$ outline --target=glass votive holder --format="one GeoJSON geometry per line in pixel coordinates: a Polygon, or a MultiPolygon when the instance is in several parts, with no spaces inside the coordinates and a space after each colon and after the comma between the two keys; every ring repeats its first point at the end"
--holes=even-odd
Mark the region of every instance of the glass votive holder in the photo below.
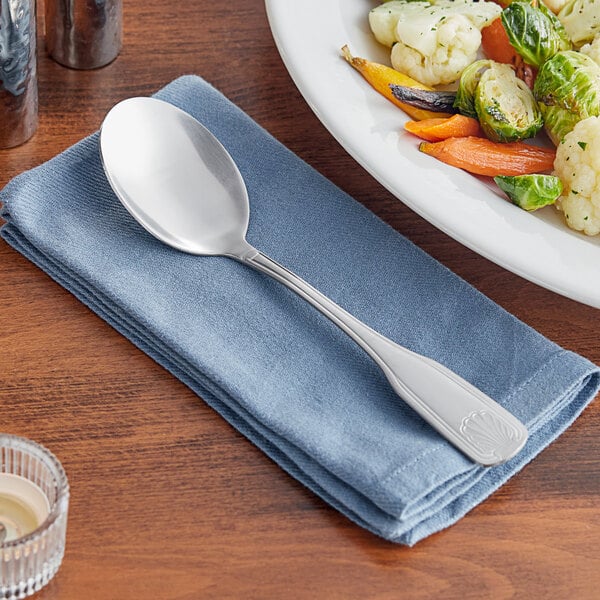
{"type": "Polygon", "coordinates": [[[8,434],[0,434],[0,600],[15,600],[25,598],[38,591],[51,580],[58,570],[64,556],[69,496],[69,485],[64,469],[56,457],[44,447],[28,439],[8,434]]]}

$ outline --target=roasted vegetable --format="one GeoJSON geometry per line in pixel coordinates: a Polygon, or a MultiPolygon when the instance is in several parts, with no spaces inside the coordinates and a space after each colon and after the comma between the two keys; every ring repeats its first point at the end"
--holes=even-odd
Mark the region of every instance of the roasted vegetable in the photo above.
{"type": "MultiPolygon", "coordinates": [[[[513,68],[509,65],[485,59],[472,63],[462,74],[453,104],[454,109],[463,115],[478,119],[485,134],[491,141],[504,142],[515,141],[535,136],[543,125],[542,116],[531,91],[527,85],[515,75],[513,68]]],[[[413,99],[408,97],[409,92],[411,96],[427,94],[427,98],[437,102],[441,110],[449,110],[448,103],[453,95],[448,92],[425,92],[409,90],[407,94],[400,95],[400,90],[396,90],[395,97],[412,103],[413,99]]],[[[432,103],[426,106],[435,111],[432,103]]]]}
{"type": "Polygon", "coordinates": [[[503,143],[493,142],[485,138],[472,137],[454,137],[438,142],[422,142],[419,146],[419,150],[445,163],[465,170],[471,173],[488,176],[507,175],[518,175],[545,172],[552,169],[555,156],[555,150],[530,145],[523,142],[503,143]]]}
{"type": "Polygon", "coordinates": [[[600,235],[600,117],[591,117],[577,123],[571,132],[565,136],[564,141],[558,147],[554,166],[556,175],[560,177],[563,184],[563,192],[556,205],[564,214],[567,225],[588,235],[600,235]]]}
{"type": "Polygon", "coordinates": [[[536,7],[528,2],[517,1],[512,3],[502,11],[501,18],[504,28],[513,47],[526,63],[538,68],[549,58],[560,51],[572,49],[572,45],[563,26],[556,16],[541,3],[536,7]]]}
{"type": "Polygon", "coordinates": [[[600,65],[600,33],[589,43],[583,45],[578,51],[589,56],[598,64],[600,65]]]}
{"type": "Polygon", "coordinates": [[[493,141],[502,142],[511,142],[533,137],[538,133],[543,126],[542,115],[535,100],[532,92],[524,82],[518,78],[510,67],[497,63],[493,63],[490,68],[484,71],[475,90],[474,103],[476,113],[482,128],[488,138],[493,141]]]}
{"type": "Polygon", "coordinates": [[[600,4],[594,0],[570,0],[560,11],[557,16],[560,21],[563,25],[569,37],[577,47],[592,41],[596,34],[600,33],[600,4]]]}
{"type": "Polygon", "coordinates": [[[371,10],[369,16],[370,26],[377,40],[391,48],[391,62],[393,67],[428,85],[433,86],[450,83],[458,79],[463,69],[475,59],[481,43],[480,30],[500,14],[501,8],[493,2],[465,0],[393,0],[371,10]]]}
{"type": "Polygon", "coordinates": [[[545,130],[554,143],[558,144],[577,122],[588,117],[600,115],[600,66],[587,55],[573,51],[564,51],[558,53],[544,63],[539,72],[536,79],[533,92],[543,116],[545,130]]]}
{"type": "Polygon", "coordinates": [[[530,89],[532,89],[537,72],[537,68],[524,62],[523,58],[519,55],[511,44],[502,22],[501,18],[497,18],[492,24],[482,30],[482,47],[484,55],[489,59],[493,60],[500,63],[510,64],[514,67],[516,75],[525,82],[530,89]]]}
{"type": "Polygon", "coordinates": [[[454,104],[456,96],[456,92],[434,91],[424,90],[400,85],[390,84],[390,89],[393,96],[399,101],[410,105],[416,107],[438,113],[443,112],[452,113],[459,112],[454,108],[454,104]]]}
{"type": "Polygon", "coordinates": [[[422,24],[422,27],[416,30],[422,34],[418,37],[428,37],[435,40],[435,30],[431,32],[431,27],[438,23],[440,19],[444,20],[453,15],[460,15],[465,17],[472,25],[479,30],[491,23],[501,12],[501,8],[494,2],[466,0],[389,0],[371,9],[368,16],[370,27],[377,41],[386,46],[391,47],[401,39],[402,31],[398,32],[398,22],[405,24],[413,21],[412,27],[422,24]],[[413,20],[415,17],[419,19],[419,23],[413,20]]]}
{"type": "Polygon", "coordinates": [[[498,17],[488,26],[482,29],[481,33],[482,37],[482,48],[486,57],[497,62],[509,64],[513,64],[517,54],[510,42],[507,34],[502,23],[501,17],[498,17]]]}
{"type": "Polygon", "coordinates": [[[427,110],[423,110],[397,100],[392,93],[389,84],[400,85],[413,88],[431,89],[421,83],[385,65],[373,62],[363,58],[353,56],[346,44],[342,49],[343,55],[347,62],[359,72],[372,87],[392,102],[398,106],[412,118],[417,120],[440,116],[439,111],[435,113],[427,110]]]}
{"type": "Polygon", "coordinates": [[[527,211],[532,211],[548,205],[553,204],[562,192],[562,184],[560,179],[554,175],[538,174],[529,174],[518,176],[498,176],[494,177],[494,181],[507,195],[514,204],[527,211]]]}
{"type": "Polygon", "coordinates": [[[444,118],[434,118],[418,121],[407,121],[404,126],[407,131],[427,141],[440,141],[451,137],[484,136],[477,119],[466,116],[456,114],[452,116],[444,118]]]}
{"type": "Polygon", "coordinates": [[[465,69],[462,74],[459,82],[459,86],[456,95],[454,106],[461,114],[475,118],[477,118],[474,101],[475,91],[483,73],[495,63],[491,60],[482,59],[474,62],[465,69]]]}
{"type": "Polygon", "coordinates": [[[392,0],[371,9],[368,16],[370,28],[378,42],[390,48],[398,41],[396,31],[398,21],[402,18],[406,19],[412,14],[420,14],[423,9],[430,6],[429,2],[425,0],[415,0],[411,2],[392,0]]]}

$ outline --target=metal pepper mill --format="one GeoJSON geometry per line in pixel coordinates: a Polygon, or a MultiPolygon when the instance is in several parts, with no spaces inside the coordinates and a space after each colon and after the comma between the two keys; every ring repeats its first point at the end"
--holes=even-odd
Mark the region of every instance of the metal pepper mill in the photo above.
{"type": "Polygon", "coordinates": [[[76,69],[95,69],[106,65],[114,60],[119,53],[122,45],[122,0],[45,0],[46,45],[48,52],[52,58],[62,65],[76,69]]]}
{"type": "Polygon", "coordinates": [[[29,139],[36,130],[38,121],[38,101],[36,47],[36,0],[0,0],[0,148],[9,148],[20,145],[29,139]]]}

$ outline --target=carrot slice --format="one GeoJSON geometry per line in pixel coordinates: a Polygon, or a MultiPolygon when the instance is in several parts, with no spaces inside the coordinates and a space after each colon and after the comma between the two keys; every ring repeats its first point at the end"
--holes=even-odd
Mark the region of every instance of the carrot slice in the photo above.
{"type": "Polygon", "coordinates": [[[433,89],[390,67],[361,58],[352,56],[347,45],[342,48],[343,56],[351,66],[356,69],[373,88],[403,110],[408,115],[413,119],[418,120],[450,115],[446,113],[438,113],[418,108],[399,101],[394,97],[389,86],[393,84],[427,90],[433,89]]]}
{"type": "Polygon", "coordinates": [[[509,64],[514,64],[517,54],[510,42],[507,34],[500,17],[497,17],[492,23],[481,30],[482,42],[482,48],[486,57],[497,62],[509,64]]]}
{"type": "Polygon", "coordinates": [[[509,39],[500,17],[498,17],[488,26],[482,29],[481,33],[482,37],[482,49],[487,58],[491,59],[497,62],[509,64],[513,65],[517,76],[522,79],[532,90],[537,73],[536,68],[524,62],[522,58],[516,51],[510,43],[509,39]]]}
{"type": "Polygon", "coordinates": [[[488,176],[507,175],[519,175],[537,173],[552,170],[556,152],[555,150],[529,145],[522,142],[502,143],[493,142],[486,138],[469,136],[467,137],[455,137],[437,142],[422,142],[419,146],[419,150],[438,159],[443,162],[475,174],[488,176]]]}
{"type": "Polygon", "coordinates": [[[452,137],[480,136],[484,135],[477,119],[458,114],[445,118],[434,118],[417,121],[407,121],[404,126],[407,131],[427,141],[436,142],[452,137]]]}

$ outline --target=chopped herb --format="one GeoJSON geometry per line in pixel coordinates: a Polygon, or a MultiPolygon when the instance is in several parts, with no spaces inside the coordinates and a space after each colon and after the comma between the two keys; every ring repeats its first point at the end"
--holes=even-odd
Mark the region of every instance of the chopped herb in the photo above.
{"type": "Polygon", "coordinates": [[[578,141],[577,143],[583,151],[584,150],[585,150],[587,146],[587,144],[586,142],[578,141]]]}

